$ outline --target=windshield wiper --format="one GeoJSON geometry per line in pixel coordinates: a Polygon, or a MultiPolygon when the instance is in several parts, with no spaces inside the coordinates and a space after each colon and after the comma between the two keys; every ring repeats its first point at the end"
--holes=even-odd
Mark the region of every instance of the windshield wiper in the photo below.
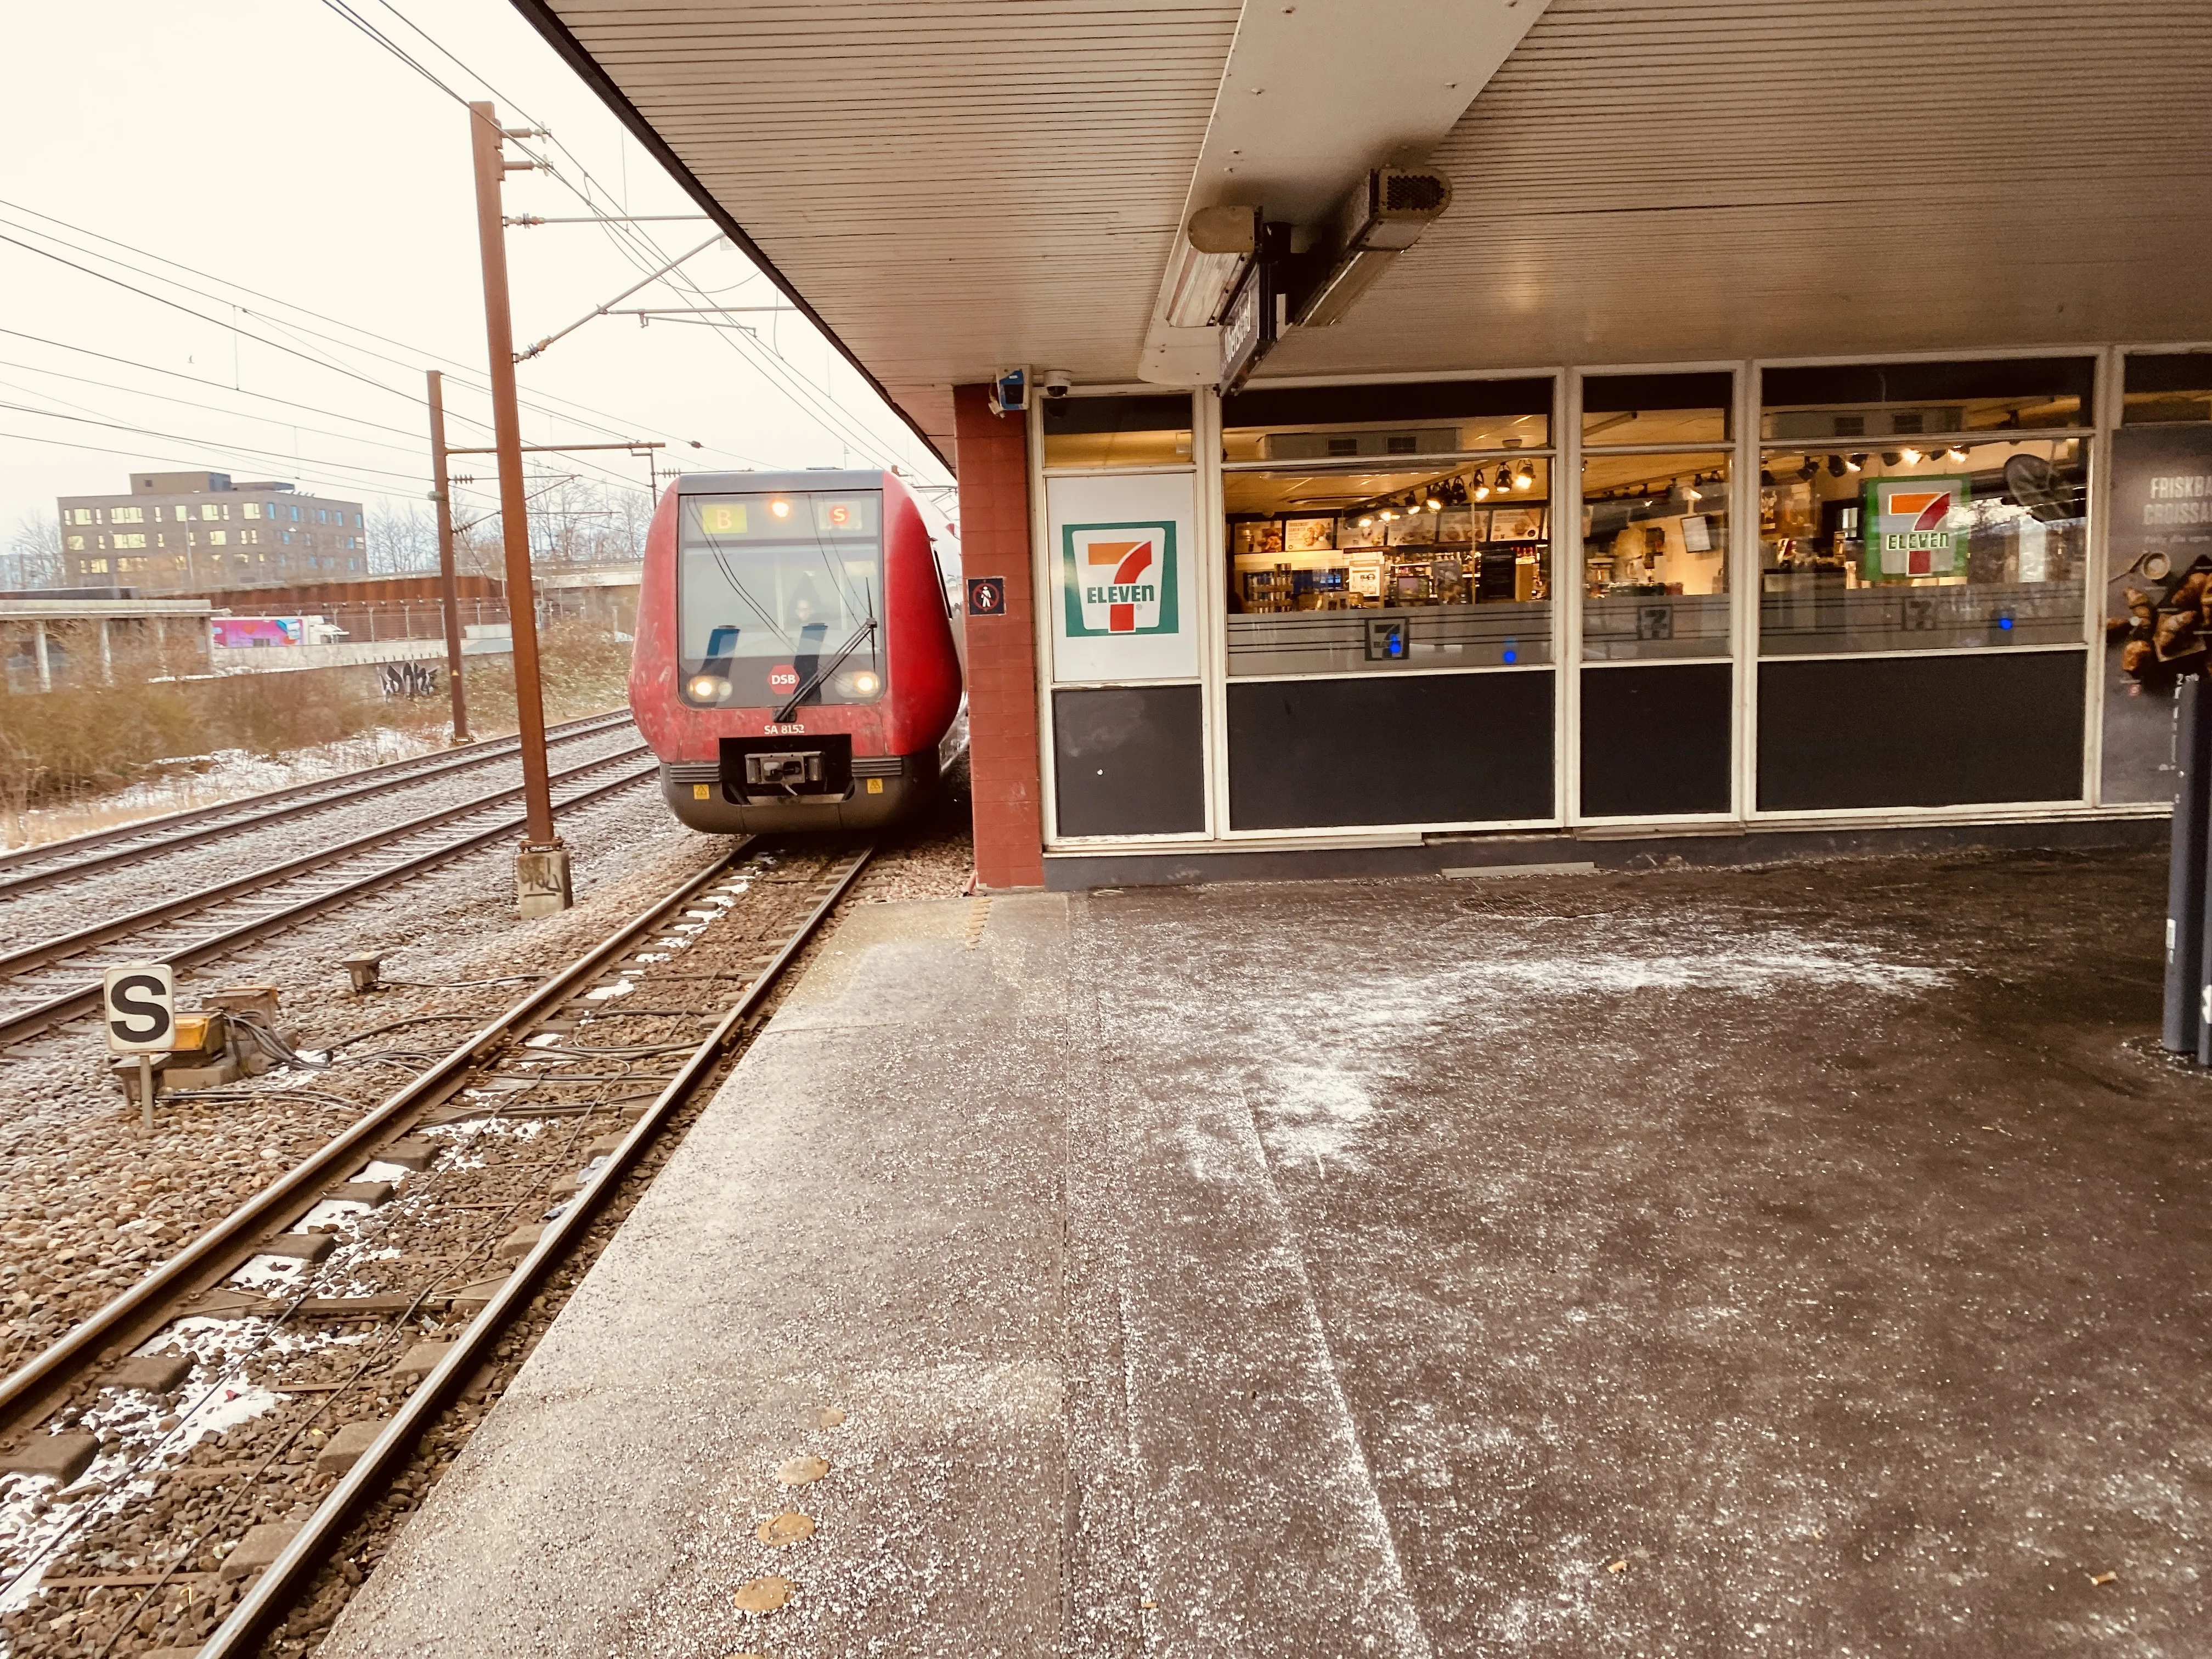
{"type": "Polygon", "coordinates": [[[852,637],[808,679],[796,690],[788,700],[773,716],[770,724],[781,725],[787,721],[804,699],[822,684],[831,673],[865,641],[872,637],[878,626],[876,620],[872,617],[863,623],[852,637]]]}

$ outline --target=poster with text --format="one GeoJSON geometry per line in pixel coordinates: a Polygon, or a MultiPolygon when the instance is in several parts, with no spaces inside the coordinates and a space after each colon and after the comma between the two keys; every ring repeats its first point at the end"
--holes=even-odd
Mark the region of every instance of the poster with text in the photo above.
{"type": "Polygon", "coordinates": [[[1112,682],[1196,678],[1198,671],[1194,475],[1179,472],[1054,478],[1048,481],[1048,554],[1052,564],[1054,677],[1059,682],[1112,682]]]}

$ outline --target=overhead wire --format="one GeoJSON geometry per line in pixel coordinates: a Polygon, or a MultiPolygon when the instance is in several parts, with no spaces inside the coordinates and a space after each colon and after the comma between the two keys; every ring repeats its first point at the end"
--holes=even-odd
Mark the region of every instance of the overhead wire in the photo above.
{"type": "MultiPolygon", "coordinates": [[[[237,395],[293,409],[304,410],[422,441],[422,435],[403,428],[264,392],[242,391],[179,371],[122,357],[0,325],[0,333],[63,350],[70,351],[150,373],[183,380],[210,390],[233,392],[237,395]]],[[[71,379],[86,378],[67,375],[66,372],[21,363],[10,366],[71,379]]],[[[161,398],[166,394],[143,392],[140,389],[117,386],[111,389],[161,398]]],[[[109,383],[87,380],[87,384],[105,385],[109,383]]]]}
{"type": "MultiPolygon", "coordinates": [[[[379,429],[414,440],[407,447],[326,428],[301,425],[281,416],[230,409],[147,389],[122,386],[40,366],[0,359],[0,368],[9,368],[143,398],[149,398],[239,419],[289,426],[295,430],[382,449],[419,453],[423,441],[401,428],[379,426],[379,429]]],[[[20,386],[15,388],[32,395],[52,396],[56,401],[69,402],[52,393],[41,393],[20,386]]],[[[92,405],[71,404],[75,407],[90,409],[92,405]]]]}
{"type": "MultiPolygon", "coordinates": [[[[103,258],[152,281],[165,283],[215,303],[230,306],[245,315],[252,316],[271,329],[296,338],[301,332],[323,340],[343,349],[361,351],[365,355],[404,368],[411,368],[415,366],[381,353],[371,351],[314,331],[303,329],[283,319],[246,307],[237,307],[234,302],[219,294],[215,294],[155,271],[150,271],[111,255],[81,246],[48,232],[15,224],[14,228],[25,230],[29,234],[40,236],[92,258],[103,258]]],[[[306,361],[364,381],[419,406],[426,402],[423,394],[404,391],[362,375],[343,364],[333,362],[313,348],[306,348],[290,353],[306,361]]],[[[154,294],[149,290],[140,289],[132,284],[120,284],[164,303],[169,304],[205,320],[215,321],[217,326],[228,326],[235,333],[239,333],[260,343],[270,345],[280,351],[290,349],[278,343],[267,340],[262,337],[237,328],[234,321],[227,325],[212,319],[206,319],[204,315],[164,296],[154,294]]],[[[602,463],[594,461],[587,463],[595,471],[604,475],[606,482],[617,487],[631,489],[641,489],[634,481],[602,463]]],[[[465,424],[489,430],[490,422],[456,410],[453,416],[465,424]]],[[[102,236],[96,233],[82,233],[118,246],[130,247],[131,245],[102,236]]],[[[84,270],[95,276],[103,276],[105,280],[119,283],[121,279],[107,276],[103,273],[90,270],[88,267],[76,266],[76,269],[84,270]]],[[[29,248],[32,252],[43,253],[47,257],[58,259],[60,256],[53,254],[48,250],[29,248]]],[[[226,279],[208,276],[205,280],[222,283],[226,279]]],[[[55,223],[66,223],[42,214],[37,216],[49,219],[55,223]]],[[[0,234],[0,240],[13,240],[0,234]]],[[[604,428],[612,436],[614,428],[604,428]]],[[[20,246],[29,247],[28,244],[16,243],[20,246]]],[[[134,247],[131,250],[135,252],[144,252],[134,247]]],[[[72,261],[62,260],[61,263],[74,264],[72,261]]],[[[159,255],[147,255],[150,258],[160,258],[159,255]]],[[[341,327],[351,326],[340,323],[341,327]]]]}
{"type": "MultiPolygon", "coordinates": [[[[211,443],[209,447],[231,453],[289,462],[294,467],[319,467],[331,471],[418,481],[419,474],[398,472],[351,463],[333,462],[291,455],[240,443],[211,443]]],[[[166,432],[121,422],[0,400],[0,410],[85,423],[141,436],[185,443],[204,443],[209,441],[191,434],[166,432]]]]}
{"type": "MultiPolygon", "coordinates": [[[[570,148],[545,131],[544,124],[392,3],[392,0],[378,2],[447,59],[521,116],[545,140],[547,149],[556,148],[573,162],[582,184],[568,178],[547,153],[532,149],[527,139],[514,139],[518,150],[583,202],[619,249],[627,237],[632,254],[643,254],[665,264],[669,255],[652,238],[601,206],[595,191],[618,207],[621,202],[591,174],[588,166],[570,148]]],[[[729,329],[720,331],[733,350],[832,436],[883,464],[892,465],[897,454],[823,388],[815,386],[778,353],[746,332],[743,337],[755,348],[751,355],[729,329]]],[[[324,0],[325,4],[459,103],[470,101],[343,0],[324,0]]],[[[659,277],[673,288],[689,287],[691,296],[711,301],[711,295],[681,271],[659,277]]]]}
{"type": "Polygon", "coordinates": [[[235,322],[212,318],[181,302],[24,241],[0,232],[0,243],[9,244],[161,304],[218,328],[232,331],[281,352],[353,379],[389,395],[401,397],[416,404],[423,400],[355,371],[238,328],[235,322]]]}
{"type": "MultiPolygon", "coordinates": [[[[137,256],[333,326],[411,354],[415,361],[391,356],[293,321],[247,307],[240,308],[259,321],[295,337],[301,334],[413,373],[419,372],[424,359],[441,368],[454,383],[472,392],[489,395],[489,379],[475,368],[410,343],[283,299],[25,205],[0,198],[0,206],[59,226],[80,236],[125,250],[137,256]]],[[[540,388],[519,398],[520,406],[551,418],[566,420],[610,438],[627,438],[641,431],[673,441],[676,434],[643,422],[634,422],[540,388]]],[[[114,256],[71,244],[50,232],[20,224],[15,227],[91,257],[125,264],[114,256]]],[[[222,304],[235,304],[226,296],[195,289],[172,277],[125,264],[125,268],[222,304]]],[[[492,424],[488,419],[449,408],[448,418],[489,432],[492,424]]],[[[425,402],[423,393],[390,387],[383,388],[418,405],[425,402]]],[[[707,449],[757,465],[764,464],[719,446],[707,446],[707,449]]],[[[46,341],[62,349],[80,351],[90,349],[61,342],[46,341]]]]}

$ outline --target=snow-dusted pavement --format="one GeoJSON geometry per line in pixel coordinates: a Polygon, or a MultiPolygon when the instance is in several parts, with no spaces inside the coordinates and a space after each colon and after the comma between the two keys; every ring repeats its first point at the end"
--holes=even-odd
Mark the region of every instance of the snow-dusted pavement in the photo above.
{"type": "Polygon", "coordinates": [[[2141,854],[2013,854],[1578,878],[1234,886],[876,906],[842,928],[705,1115],[324,1650],[330,1656],[1249,1655],[2177,1654],[2197,1650],[2212,1616],[2202,1563],[2212,1513],[2212,1433],[2200,1401],[2211,1352],[2212,1087],[2155,1056],[2162,862],[2141,854]]]}

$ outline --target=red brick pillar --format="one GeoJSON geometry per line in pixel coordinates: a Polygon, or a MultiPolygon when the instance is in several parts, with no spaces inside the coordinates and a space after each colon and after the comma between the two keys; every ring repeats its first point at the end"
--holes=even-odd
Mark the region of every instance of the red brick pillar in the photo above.
{"type": "Polygon", "coordinates": [[[997,890],[1043,885],[1036,662],[1025,421],[1019,416],[995,416],[988,407],[988,386],[978,384],[955,387],[961,548],[965,576],[1001,579],[1005,586],[1006,615],[966,617],[967,669],[975,865],[979,886],[997,890]]]}

